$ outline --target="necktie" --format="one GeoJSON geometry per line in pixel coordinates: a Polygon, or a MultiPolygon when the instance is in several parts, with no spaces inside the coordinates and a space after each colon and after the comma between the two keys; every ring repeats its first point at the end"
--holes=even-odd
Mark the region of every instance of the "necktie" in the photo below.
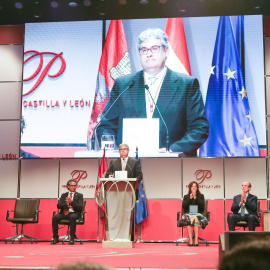
{"type": "Polygon", "coordinates": [[[154,85],[157,80],[157,78],[155,77],[151,77],[149,78],[150,82],[150,86],[154,85]]]}
{"type": "Polygon", "coordinates": [[[240,213],[242,217],[245,215],[245,206],[243,203],[241,206],[240,213]]]}
{"type": "MultiPolygon", "coordinates": [[[[150,86],[149,84],[150,87],[154,85],[158,78],[156,77],[151,77],[149,78],[150,82],[150,86]]],[[[151,98],[150,99],[148,95],[148,97],[150,105],[150,108],[151,114],[154,110],[154,104],[151,98]]],[[[152,88],[151,94],[153,95],[154,92],[152,88]]],[[[155,90],[156,94],[154,98],[155,99],[156,99],[157,91],[156,92],[155,90]]],[[[149,96],[149,93],[148,94],[149,96]]]]}
{"type": "MultiPolygon", "coordinates": [[[[66,216],[69,212],[70,205],[68,203],[68,207],[64,209],[64,213],[66,216]]],[[[74,193],[70,193],[69,198],[73,199],[72,198],[72,194],[74,193]]]]}
{"type": "Polygon", "coordinates": [[[122,171],[125,171],[126,166],[126,162],[124,158],[122,160],[122,171]]]}

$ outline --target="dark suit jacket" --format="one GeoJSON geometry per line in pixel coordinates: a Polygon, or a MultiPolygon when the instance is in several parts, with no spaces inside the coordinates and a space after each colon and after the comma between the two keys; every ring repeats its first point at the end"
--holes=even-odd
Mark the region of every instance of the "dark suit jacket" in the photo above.
{"type": "Polygon", "coordinates": [[[189,205],[198,205],[198,212],[202,214],[204,210],[205,205],[205,201],[204,196],[203,194],[198,194],[196,195],[196,199],[190,199],[190,195],[188,193],[186,196],[185,194],[182,204],[182,206],[184,213],[182,214],[190,212],[189,211],[189,205]]]}
{"type": "MultiPolygon", "coordinates": [[[[143,177],[140,164],[138,160],[129,157],[127,163],[125,170],[127,171],[128,177],[129,178],[137,178],[138,181],[141,181],[143,177]]],[[[109,177],[110,173],[114,173],[116,171],[122,171],[121,159],[119,158],[116,160],[111,161],[109,166],[106,172],[105,176],[106,178],[109,177]]]]}
{"type": "MultiPolygon", "coordinates": [[[[201,93],[199,89],[199,83],[197,79],[187,75],[174,72],[168,68],[158,97],[157,104],[168,127],[170,142],[170,149],[175,152],[183,152],[188,156],[196,156],[196,151],[205,141],[208,137],[209,129],[209,124],[205,114],[201,93]]],[[[134,85],[121,96],[101,122],[100,126],[97,129],[97,135],[100,143],[101,134],[111,134],[115,136],[117,146],[122,142],[122,130],[123,118],[146,118],[146,112],[145,91],[143,70],[136,73],[117,78],[111,93],[110,99],[105,108],[104,114],[119,95],[133,81],[134,85]]],[[[166,128],[160,120],[160,148],[166,147],[166,128]]],[[[153,116],[155,118],[160,118],[156,107],[153,116]]]]}
{"type": "MultiPolygon", "coordinates": [[[[258,216],[257,209],[257,196],[250,194],[247,197],[245,205],[246,208],[250,215],[251,214],[257,216],[258,216]]],[[[234,196],[232,207],[231,205],[231,210],[234,214],[238,214],[239,210],[240,209],[239,204],[241,200],[241,194],[234,196]]]]}
{"type": "MultiPolygon", "coordinates": [[[[73,208],[74,212],[78,214],[79,215],[81,214],[83,206],[83,194],[79,193],[75,191],[75,193],[71,205],[73,208]]],[[[64,193],[63,193],[60,198],[57,205],[57,208],[60,209],[60,213],[61,213],[65,210],[64,209],[68,207],[67,204],[66,199],[68,195],[68,192],[64,193]]]]}

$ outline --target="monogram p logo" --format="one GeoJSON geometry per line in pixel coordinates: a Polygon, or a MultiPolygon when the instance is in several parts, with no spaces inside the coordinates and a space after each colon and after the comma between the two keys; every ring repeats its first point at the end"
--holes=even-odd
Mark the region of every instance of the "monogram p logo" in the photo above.
{"type": "Polygon", "coordinates": [[[212,177],[212,173],[211,170],[204,170],[201,169],[197,170],[194,174],[197,181],[199,181],[198,184],[199,184],[203,183],[205,179],[210,179],[212,177]]]}
{"type": "Polygon", "coordinates": [[[25,96],[33,92],[41,83],[44,79],[47,73],[49,77],[54,78],[60,76],[64,71],[66,67],[66,63],[64,58],[62,57],[63,52],[59,53],[59,54],[51,52],[39,52],[34,50],[30,50],[25,52],[24,55],[31,54],[24,62],[24,66],[28,61],[32,60],[37,57],[40,59],[39,64],[37,68],[32,75],[27,78],[23,79],[24,82],[29,81],[37,77],[37,79],[34,85],[28,92],[23,94],[23,96],[25,96]],[[61,66],[59,70],[56,74],[52,75],[48,73],[50,69],[57,59],[60,59],[61,63],[61,66]],[[52,57],[52,58],[47,65],[43,68],[43,64],[44,58],[43,60],[44,55],[48,55],[52,57]],[[39,72],[40,74],[39,76],[38,77],[39,72]],[[40,72],[42,70],[41,74],[40,72]]]}

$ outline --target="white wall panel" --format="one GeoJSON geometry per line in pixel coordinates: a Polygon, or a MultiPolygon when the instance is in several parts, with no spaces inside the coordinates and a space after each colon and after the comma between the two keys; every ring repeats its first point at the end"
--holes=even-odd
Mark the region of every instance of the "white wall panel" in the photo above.
{"type": "Polygon", "coordinates": [[[0,160],[1,183],[0,194],[0,198],[17,198],[18,177],[18,174],[19,160],[0,160]]]}
{"type": "Polygon", "coordinates": [[[143,181],[147,199],[155,199],[159,198],[177,199],[181,198],[181,158],[150,158],[148,159],[142,159],[142,163],[143,181]]]}
{"type": "Polygon", "coordinates": [[[191,181],[195,181],[199,184],[201,193],[203,193],[206,199],[224,199],[223,169],[223,158],[183,158],[183,195],[188,194],[188,185],[191,181]]]}
{"type": "Polygon", "coordinates": [[[7,158],[19,158],[19,151],[20,131],[20,122],[19,120],[11,121],[1,121],[0,119],[0,159],[7,158]]]}
{"type": "Polygon", "coordinates": [[[6,82],[11,81],[20,81],[22,80],[23,58],[23,45],[1,45],[0,48],[0,81],[6,82]]]}
{"type": "Polygon", "coordinates": [[[66,184],[68,180],[73,179],[77,181],[78,186],[77,191],[83,194],[84,198],[94,198],[95,189],[97,180],[98,170],[98,159],[62,159],[60,162],[60,184],[59,197],[63,193],[67,191],[66,184]]]}
{"type": "Polygon", "coordinates": [[[58,198],[58,186],[59,164],[59,160],[55,159],[26,159],[21,161],[21,174],[20,197],[22,198],[58,198]]]}
{"type": "Polygon", "coordinates": [[[255,195],[260,199],[267,199],[266,170],[266,158],[225,158],[225,199],[232,199],[235,195],[240,194],[242,182],[246,181],[251,182],[252,186],[251,193],[255,195]]]}
{"type": "Polygon", "coordinates": [[[21,92],[22,84],[21,82],[17,82],[3,83],[0,82],[0,119],[20,119],[21,111],[21,92]]]}

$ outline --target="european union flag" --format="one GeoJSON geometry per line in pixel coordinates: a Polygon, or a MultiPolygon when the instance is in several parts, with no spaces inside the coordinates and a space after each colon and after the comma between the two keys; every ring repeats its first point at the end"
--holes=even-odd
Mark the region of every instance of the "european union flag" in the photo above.
{"type": "Polygon", "coordinates": [[[260,155],[257,137],[252,118],[248,101],[247,93],[245,87],[241,64],[232,28],[230,17],[226,16],[220,18],[215,46],[210,77],[209,81],[205,107],[206,113],[210,126],[210,131],[208,139],[202,146],[200,150],[200,156],[258,156],[260,155]]]}
{"type": "MultiPolygon", "coordinates": [[[[139,185],[138,200],[136,201],[135,210],[135,225],[139,224],[140,223],[145,219],[148,217],[148,213],[146,199],[145,191],[144,191],[142,182],[140,182],[139,185]]],[[[136,148],[136,156],[135,158],[141,163],[139,158],[138,155],[138,148],[136,148]]]]}

